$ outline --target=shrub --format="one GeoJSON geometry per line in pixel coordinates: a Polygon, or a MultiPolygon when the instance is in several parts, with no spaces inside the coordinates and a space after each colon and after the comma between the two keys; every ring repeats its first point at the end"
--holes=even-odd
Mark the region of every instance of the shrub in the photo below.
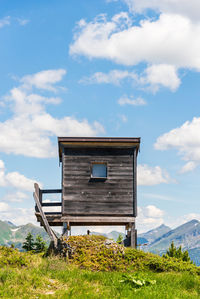
{"type": "Polygon", "coordinates": [[[120,233],[118,237],[116,242],[120,244],[122,243],[123,239],[123,237],[121,233],[120,233]]]}
{"type": "Polygon", "coordinates": [[[47,249],[46,244],[46,243],[40,235],[38,235],[37,234],[36,239],[34,243],[34,250],[36,253],[43,252],[47,249]]]}
{"type": "Polygon", "coordinates": [[[26,238],[24,243],[23,244],[22,248],[27,251],[33,251],[34,249],[34,240],[32,234],[29,232],[26,238]]]}
{"type": "Polygon", "coordinates": [[[189,256],[189,254],[187,250],[186,251],[182,251],[182,247],[176,248],[173,241],[172,242],[168,250],[167,250],[166,254],[163,255],[163,257],[173,257],[179,259],[183,261],[190,262],[192,262],[189,256]]]}
{"type": "Polygon", "coordinates": [[[24,243],[23,244],[22,248],[26,250],[24,251],[31,251],[37,253],[43,252],[47,249],[46,244],[46,243],[40,235],[37,235],[35,241],[31,233],[28,233],[27,237],[26,238],[24,243]]]}

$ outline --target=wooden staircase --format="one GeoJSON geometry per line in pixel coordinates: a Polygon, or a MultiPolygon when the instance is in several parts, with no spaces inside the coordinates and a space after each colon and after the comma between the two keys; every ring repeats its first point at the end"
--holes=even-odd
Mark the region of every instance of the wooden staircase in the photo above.
{"type": "Polygon", "coordinates": [[[46,216],[42,208],[42,202],[40,194],[40,190],[41,191],[37,183],[35,183],[34,186],[35,190],[33,194],[34,199],[36,204],[36,212],[39,213],[40,222],[41,224],[44,228],[48,234],[50,238],[53,243],[55,248],[57,247],[58,242],[58,238],[54,231],[51,228],[48,221],[46,216]]]}

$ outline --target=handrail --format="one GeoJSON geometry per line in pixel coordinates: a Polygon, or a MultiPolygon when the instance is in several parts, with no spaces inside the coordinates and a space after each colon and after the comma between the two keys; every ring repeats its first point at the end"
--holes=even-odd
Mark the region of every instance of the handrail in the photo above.
{"type": "Polygon", "coordinates": [[[44,202],[40,205],[46,207],[58,206],[62,206],[62,202],[44,202]]]}
{"type": "Polygon", "coordinates": [[[42,219],[43,225],[45,229],[49,235],[50,238],[53,242],[55,247],[57,247],[57,243],[58,239],[55,233],[51,228],[49,225],[48,221],[45,214],[42,209],[42,201],[40,197],[40,189],[37,183],[34,184],[35,189],[35,193],[34,191],[33,196],[35,200],[36,206],[40,213],[42,219]]]}
{"type": "MultiPolygon", "coordinates": [[[[62,193],[62,189],[40,189],[38,184],[33,185],[35,186],[35,192],[37,193],[40,203],[42,207],[57,207],[62,206],[62,202],[61,201],[51,202],[43,202],[43,196],[41,195],[46,194],[62,193]]],[[[38,209],[36,205],[35,209],[37,213],[38,211],[38,209]]],[[[44,212],[45,215],[48,212],[44,212]]]]}
{"type": "Polygon", "coordinates": [[[47,193],[62,193],[62,189],[40,189],[40,190],[42,194],[47,193]]]}

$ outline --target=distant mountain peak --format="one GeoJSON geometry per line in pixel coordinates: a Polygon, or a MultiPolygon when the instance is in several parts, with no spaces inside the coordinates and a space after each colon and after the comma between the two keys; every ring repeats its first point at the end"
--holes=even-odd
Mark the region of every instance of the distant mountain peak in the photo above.
{"type": "Polygon", "coordinates": [[[194,224],[200,223],[198,220],[194,219],[192,219],[192,220],[187,222],[189,225],[189,223],[194,224]]]}
{"type": "Polygon", "coordinates": [[[3,221],[10,226],[12,227],[16,227],[17,226],[10,221],[5,221],[7,220],[3,221]]]}
{"type": "Polygon", "coordinates": [[[156,229],[163,228],[169,228],[171,227],[164,225],[166,224],[162,224],[156,229]]]}

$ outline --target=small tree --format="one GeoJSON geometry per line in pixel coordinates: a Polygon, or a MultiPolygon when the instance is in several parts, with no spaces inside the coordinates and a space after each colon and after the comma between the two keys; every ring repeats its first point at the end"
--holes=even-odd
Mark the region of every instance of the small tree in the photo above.
{"type": "Polygon", "coordinates": [[[29,232],[26,238],[24,243],[23,244],[22,248],[27,251],[31,251],[34,250],[34,240],[32,234],[29,232]]]}
{"type": "Polygon", "coordinates": [[[122,243],[123,239],[123,237],[121,233],[118,235],[117,241],[116,242],[120,244],[122,243]]]}
{"type": "Polygon", "coordinates": [[[169,248],[166,253],[166,254],[163,255],[163,257],[172,257],[185,261],[191,262],[191,260],[189,256],[189,254],[187,250],[186,251],[182,251],[182,247],[180,245],[179,248],[176,248],[173,241],[172,242],[169,248]]]}
{"type": "Polygon", "coordinates": [[[42,235],[37,235],[36,237],[35,244],[34,242],[35,247],[34,249],[36,253],[42,252],[46,250],[46,243],[41,236],[42,235]]]}

